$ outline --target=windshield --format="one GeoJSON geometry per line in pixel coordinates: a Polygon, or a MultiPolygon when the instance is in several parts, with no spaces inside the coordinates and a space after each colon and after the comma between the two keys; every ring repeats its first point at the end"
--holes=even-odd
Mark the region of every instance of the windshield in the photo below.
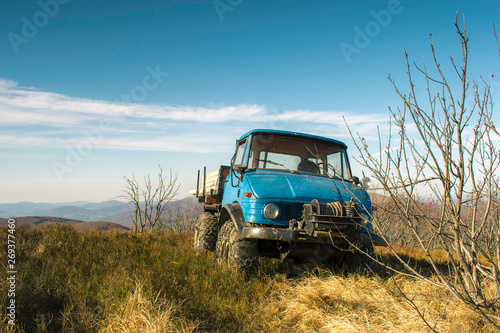
{"type": "Polygon", "coordinates": [[[301,172],[340,178],[350,179],[350,172],[345,149],[341,146],[332,142],[316,140],[304,137],[283,135],[272,133],[259,133],[253,135],[250,145],[248,168],[261,169],[284,170],[295,172],[301,172]]]}

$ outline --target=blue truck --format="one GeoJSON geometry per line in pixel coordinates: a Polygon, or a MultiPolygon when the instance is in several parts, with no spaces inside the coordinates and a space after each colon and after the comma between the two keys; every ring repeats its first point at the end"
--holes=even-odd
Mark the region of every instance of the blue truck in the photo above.
{"type": "Polygon", "coordinates": [[[371,220],[373,209],[371,200],[366,190],[370,185],[369,178],[360,179],[352,175],[345,144],[338,140],[307,134],[276,130],[255,129],[241,136],[236,142],[236,149],[229,166],[222,166],[214,172],[198,171],[198,182],[195,194],[204,205],[204,211],[197,219],[194,230],[194,248],[198,251],[215,251],[217,260],[246,271],[257,269],[259,256],[294,260],[327,259],[347,261],[366,264],[366,253],[373,253],[373,246],[383,244],[382,238],[373,232],[371,220]]]}

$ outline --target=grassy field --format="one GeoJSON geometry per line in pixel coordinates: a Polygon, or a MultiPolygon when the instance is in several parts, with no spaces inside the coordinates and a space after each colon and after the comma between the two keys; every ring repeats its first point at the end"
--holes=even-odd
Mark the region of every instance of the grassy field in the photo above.
{"type": "MultiPolygon", "coordinates": [[[[339,268],[324,267],[312,270],[275,260],[261,260],[261,270],[254,276],[246,278],[240,273],[218,265],[211,254],[198,254],[192,251],[192,233],[166,233],[158,231],[141,234],[118,232],[78,232],[70,227],[55,224],[46,228],[16,229],[17,247],[16,326],[7,325],[6,313],[8,284],[4,278],[1,283],[0,310],[2,314],[2,331],[31,332],[294,332],[421,332],[430,331],[418,314],[401,295],[398,288],[408,293],[430,324],[442,332],[491,332],[495,331],[476,315],[457,302],[445,292],[429,285],[400,276],[378,273],[346,272],[339,268]]],[[[2,249],[7,249],[7,229],[2,227],[0,233],[2,249]]],[[[6,251],[1,251],[0,260],[5,273],[7,260],[6,251]]]]}

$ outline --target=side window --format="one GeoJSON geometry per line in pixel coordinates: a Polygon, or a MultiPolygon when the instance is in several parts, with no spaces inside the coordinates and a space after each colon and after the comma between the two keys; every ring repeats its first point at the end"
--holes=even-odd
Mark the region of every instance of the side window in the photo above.
{"type": "Polygon", "coordinates": [[[328,169],[329,173],[334,172],[333,176],[338,177],[346,178],[347,174],[347,171],[343,152],[339,151],[339,152],[334,153],[327,156],[327,163],[335,170],[328,169]]]}
{"type": "Polygon", "coordinates": [[[246,139],[242,141],[241,141],[238,146],[236,152],[234,163],[235,165],[240,164],[245,164],[244,158],[246,147],[247,141],[246,139]]]}

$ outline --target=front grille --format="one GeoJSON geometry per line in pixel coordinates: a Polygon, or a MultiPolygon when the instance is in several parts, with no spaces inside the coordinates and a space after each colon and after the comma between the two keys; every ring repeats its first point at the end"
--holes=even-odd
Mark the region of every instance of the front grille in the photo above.
{"type": "Polygon", "coordinates": [[[281,209],[281,215],[279,219],[282,220],[289,221],[293,219],[297,220],[297,221],[301,219],[303,207],[303,204],[297,203],[280,203],[279,205],[281,209]]]}

